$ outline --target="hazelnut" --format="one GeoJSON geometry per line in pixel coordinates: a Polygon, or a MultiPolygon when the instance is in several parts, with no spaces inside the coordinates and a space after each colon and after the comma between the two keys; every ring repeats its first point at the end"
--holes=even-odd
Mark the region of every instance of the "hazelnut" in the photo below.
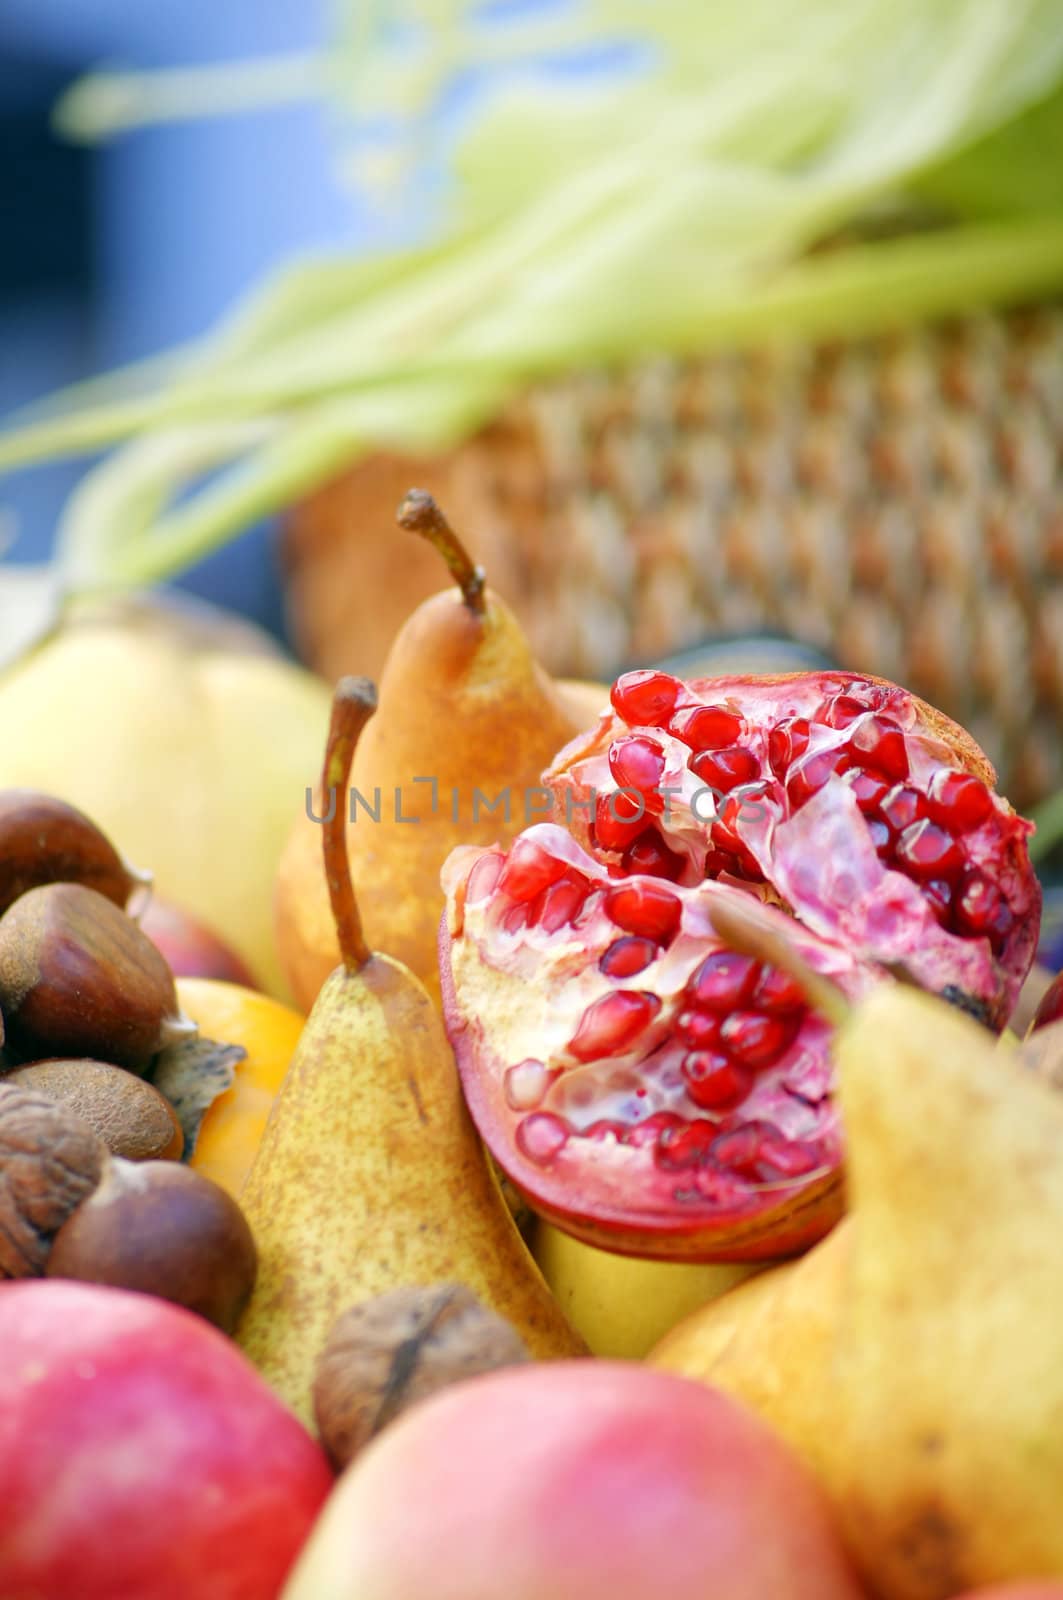
{"type": "Polygon", "coordinates": [[[88,1059],[49,1059],[11,1070],[5,1081],[46,1096],[67,1106],[93,1129],[112,1155],[134,1161],[180,1159],[185,1139],[175,1111],[167,1099],[151,1084],[120,1067],[88,1059]]]}
{"type": "Polygon", "coordinates": [[[0,1279],[42,1275],[54,1236],[96,1187],[108,1158],[106,1148],[89,1127],[67,1107],[7,1081],[0,1082],[0,1279]]]}
{"type": "Polygon", "coordinates": [[[316,1420],[322,1443],[337,1470],[342,1470],[377,1433],[413,1403],[454,1382],[507,1365],[519,1364],[530,1359],[522,1339],[506,1320],[484,1306],[470,1290],[458,1282],[400,1288],[352,1306],[338,1318],[317,1363],[313,1393],[316,1420]]]}
{"type": "Polygon", "coordinates": [[[179,1013],[173,976],[163,956],[134,921],[99,892],[76,884],[54,883],[27,891],[0,917],[0,1008],[6,1021],[8,1044],[26,1060],[48,1057],[90,1057],[144,1073],[159,1050],[176,1038],[195,1033],[195,1025],[179,1013]]]}
{"type": "Polygon", "coordinates": [[[127,863],[100,829],[80,810],[53,796],[35,790],[17,788],[0,791],[0,915],[29,889],[55,882],[79,883],[98,891],[119,907],[125,907],[134,889],[147,890],[152,877],[127,863]]]}
{"type": "Polygon", "coordinates": [[[57,1231],[47,1260],[46,1275],[130,1289],[158,1296],[198,1313],[231,1334],[251,1294],[257,1270],[257,1251],[247,1222],[238,1204],[219,1186],[185,1166],[172,1162],[154,1161],[135,1163],[117,1159],[108,1162],[98,1187],[57,1231]]]}

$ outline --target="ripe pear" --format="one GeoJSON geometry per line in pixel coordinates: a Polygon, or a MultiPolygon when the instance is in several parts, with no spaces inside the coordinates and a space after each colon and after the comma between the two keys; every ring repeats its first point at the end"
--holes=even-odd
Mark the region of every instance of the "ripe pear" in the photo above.
{"type": "MultiPolygon", "coordinates": [[[[545,1357],[586,1353],[550,1294],[506,1206],[464,1105],[456,1065],[436,1009],[418,978],[392,956],[372,953],[365,939],[350,876],[344,808],[338,804],[323,830],[325,872],[342,959],[319,993],[296,1049],[240,1198],[259,1249],[259,1276],[252,1299],[237,1332],[238,1342],[271,1384],[303,1418],[311,1418],[313,1369],[335,1319],[349,1304],[398,1286],[458,1280],[513,1324],[533,1355],[545,1357]]],[[[375,705],[375,692],[365,680],[344,679],[336,692],[322,791],[345,789],[358,733],[375,705]]]]}
{"type": "Polygon", "coordinates": [[[536,1219],[531,1248],[550,1288],[572,1326],[584,1337],[592,1355],[617,1359],[642,1359],[669,1329],[759,1270],[760,1263],[709,1263],[653,1260],[619,1255],[590,1245],[541,1218],[536,1219]]]}
{"type": "Polygon", "coordinates": [[[275,995],[287,993],[272,940],[271,883],[289,830],[292,809],[315,773],[328,720],[329,686],[279,655],[260,631],[214,608],[159,597],[79,601],[52,636],[0,672],[0,788],[29,787],[60,796],[84,810],[130,859],[151,870],[158,893],[186,908],[237,952],[262,987],[275,995]]]}
{"type": "MultiPolygon", "coordinates": [[[[506,841],[550,811],[549,798],[540,787],[541,774],[564,744],[591,725],[609,701],[606,686],[556,683],[538,664],[514,615],[489,589],[430,496],[413,490],[399,509],[399,524],[426,537],[440,550],[459,585],[420,604],[397,636],[382,674],[379,709],[357,751],[351,780],[356,801],[348,840],[352,869],[361,889],[369,943],[407,965],[438,1002],[437,934],[444,901],[438,882],[442,863],[455,845],[506,841]]],[[[275,891],[276,942],[281,961],[298,1003],[307,1010],[339,956],[320,859],[319,827],[306,812],[297,818],[280,862],[275,891]]]]}
{"type": "Polygon", "coordinates": [[[704,1378],[745,1398],[803,1451],[828,1490],[850,1547],[883,1600],[942,1600],[963,1590],[1020,1578],[1063,1576],[1063,1248],[1063,1097],[1011,1047],[998,1045],[970,1018],[909,986],[886,984],[871,992],[841,1025],[837,1039],[842,1111],[848,1138],[852,1218],[804,1260],[735,1291],[668,1337],[655,1355],[660,1364],[704,1378]]]}

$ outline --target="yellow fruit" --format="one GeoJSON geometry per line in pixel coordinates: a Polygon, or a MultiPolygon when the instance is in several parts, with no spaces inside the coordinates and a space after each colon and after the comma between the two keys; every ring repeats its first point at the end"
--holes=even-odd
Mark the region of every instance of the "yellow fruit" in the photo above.
{"type": "MultiPolygon", "coordinates": [[[[502,1198],[464,1103],[457,1068],[439,1016],[425,988],[407,968],[388,955],[372,953],[364,936],[346,848],[346,808],[337,805],[321,829],[324,868],[342,961],[322,987],[307,1020],[240,1200],[259,1249],[259,1273],[250,1303],[236,1331],[237,1341],[268,1382],[302,1417],[311,1418],[315,1364],[339,1313],[363,1299],[402,1286],[459,1281],[512,1324],[534,1357],[582,1354],[585,1347],[564,1321],[502,1198]]],[[[321,787],[346,791],[357,737],[376,704],[375,690],[366,680],[346,678],[337,687],[321,787]]]]}
{"type": "Polygon", "coordinates": [[[1031,1576],[1063,1578],[1063,1324],[1058,1309],[1063,1297],[1063,1098],[1025,1055],[999,1043],[961,1011],[907,984],[880,984],[853,1007],[834,1037],[847,1138],[850,1215],[804,1257],[727,1296],[674,1331],[653,1354],[654,1363],[733,1394],[756,1411],[809,1462],[829,1495],[839,1528],[863,1574],[881,1600],[936,1600],[1031,1576]]]}
{"type": "Polygon", "coordinates": [[[211,979],[179,978],[175,984],[182,1010],[195,1021],[204,1037],[244,1047],[247,1057],[237,1065],[234,1085],[215,1101],[204,1116],[190,1165],[238,1199],[262,1137],[272,1106],[302,1031],[304,1019],[298,1012],[266,995],[226,982],[211,979]]]}
{"type": "Polygon", "coordinates": [[[328,690],[320,680],[276,655],[249,648],[247,629],[143,604],[80,614],[0,675],[0,787],[29,786],[54,794],[82,808],[131,861],[153,872],[159,893],[185,906],[243,957],[259,982],[273,993],[286,994],[272,939],[272,879],[292,818],[314,780],[328,717],[328,690]]]}
{"type": "Polygon", "coordinates": [[[546,1280],[568,1321],[581,1334],[594,1356],[641,1359],[674,1325],[751,1275],[763,1264],[710,1264],[656,1261],[622,1256],[593,1248],[541,1219],[537,1221],[532,1250],[546,1280]]]}

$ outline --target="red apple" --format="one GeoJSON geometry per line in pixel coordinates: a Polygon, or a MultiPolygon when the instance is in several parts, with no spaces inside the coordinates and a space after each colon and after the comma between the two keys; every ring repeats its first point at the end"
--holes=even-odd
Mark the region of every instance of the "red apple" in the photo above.
{"type": "Polygon", "coordinates": [[[259,988],[256,980],[242,959],[214,932],[181,906],[155,894],[139,919],[142,929],[166,958],[175,976],[216,978],[251,988],[259,988]]]}
{"type": "Polygon", "coordinates": [[[125,1291],[61,1281],[26,1280],[0,1286],[0,1594],[7,1600],[259,1600],[274,1600],[331,1486],[332,1476],[321,1449],[226,1338],[202,1319],[163,1301],[125,1291]]]}
{"type": "Polygon", "coordinates": [[[412,1408],[358,1458],[340,1481],[284,1592],[284,1600],[559,1600],[854,1600],[862,1593],[844,1557],[818,1485],[766,1426],[732,1399],[697,1383],[634,1364],[582,1361],[516,1367],[461,1383],[412,1408]]]}

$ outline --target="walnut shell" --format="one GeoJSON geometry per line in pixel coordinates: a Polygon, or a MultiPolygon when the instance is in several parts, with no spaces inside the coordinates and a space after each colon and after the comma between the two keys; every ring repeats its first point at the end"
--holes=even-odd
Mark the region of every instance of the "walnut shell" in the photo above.
{"type": "Polygon", "coordinates": [[[0,1279],[39,1276],[44,1272],[53,1238],[69,1217],[96,1188],[109,1157],[105,1146],[86,1123],[68,1108],[45,1095],[5,1082],[0,1083],[0,1279]]]}
{"type": "Polygon", "coordinates": [[[415,1402],[452,1383],[501,1367],[525,1362],[531,1358],[521,1338],[506,1320],[484,1306],[470,1290],[458,1282],[400,1288],[352,1306],[338,1318],[317,1363],[313,1394],[316,1421],[323,1446],[338,1471],[347,1465],[371,1438],[415,1402]]]}

